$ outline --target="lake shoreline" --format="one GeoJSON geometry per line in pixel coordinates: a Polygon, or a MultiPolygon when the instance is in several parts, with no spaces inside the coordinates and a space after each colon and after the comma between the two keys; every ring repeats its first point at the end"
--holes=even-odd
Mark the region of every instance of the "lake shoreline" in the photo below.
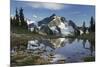
{"type": "Polygon", "coordinates": [[[33,33],[23,34],[11,33],[11,37],[10,35],[11,39],[14,38],[19,38],[28,40],[31,39],[35,39],[33,38],[38,39],[36,38],[40,39],[44,38],[49,39],[47,38],[51,39],[49,38],[53,39],[60,38],[75,38],[80,39],[84,39],[88,40],[86,39],[91,40],[95,40],[95,33],[93,32],[89,34],[78,35],[76,36],[58,36],[52,35],[48,35],[34,34],[35,33],[31,34],[33,33]]]}

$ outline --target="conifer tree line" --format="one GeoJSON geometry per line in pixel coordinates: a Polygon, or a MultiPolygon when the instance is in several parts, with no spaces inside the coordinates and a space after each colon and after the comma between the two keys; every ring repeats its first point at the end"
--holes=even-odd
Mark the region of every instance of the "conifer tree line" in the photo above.
{"type": "Polygon", "coordinates": [[[18,9],[16,7],[15,14],[14,18],[11,17],[10,19],[11,23],[11,26],[16,26],[14,27],[18,26],[17,27],[27,28],[27,21],[25,19],[23,11],[23,8],[20,8],[18,12],[18,9]]]}
{"type": "MultiPolygon", "coordinates": [[[[11,17],[10,20],[11,24],[11,28],[13,25],[15,27],[28,28],[27,24],[27,20],[26,22],[23,11],[23,8],[20,8],[19,11],[16,7],[15,14],[14,18],[11,17]]],[[[93,16],[91,16],[90,21],[90,26],[87,28],[86,25],[85,21],[83,22],[82,29],[85,35],[87,29],[88,29],[89,32],[95,32],[95,20],[93,16]]]]}
{"type": "Polygon", "coordinates": [[[92,33],[90,32],[95,32],[95,19],[93,17],[92,15],[90,21],[90,26],[87,28],[84,20],[82,28],[84,34],[85,34],[87,29],[88,29],[89,32],[92,33]]]}

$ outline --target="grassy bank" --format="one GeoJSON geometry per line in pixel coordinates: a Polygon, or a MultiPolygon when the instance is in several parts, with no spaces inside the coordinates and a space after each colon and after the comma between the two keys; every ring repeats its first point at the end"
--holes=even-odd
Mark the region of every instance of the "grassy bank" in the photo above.
{"type": "Polygon", "coordinates": [[[16,52],[16,55],[12,56],[11,57],[11,66],[21,66],[32,65],[36,65],[47,64],[51,63],[49,61],[44,59],[44,58],[39,55],[35,54],[31,54],[26,52],[20,51],[16,52]]]}
{"type": "Polygon", "coordinates": [[[94,56],[90,56],[88,57],[84,57],[83,61],[84,60],[86,62],[88,62],[95,61],[95,57],[94,56]]]}
{"type": "Polygon", "coordinates": [[[94,40],[95,40],[95,34],[96,33],[92,32],[88,34],[84,34],[77,37],[78,38],[83,39],[94,40]]]}
{"type": "MultiPolygon", "coordinates": [[[[33,32],[31,32],[27,29],[19,27],[12,27],[11,30],[11,37],[13,37],[13,32],[14,33],[21,37],[21,38],[26,39],[30,39],[34,38],[32,39],[36,38],[34,39],[40,38],[38,39],[43,38],[52,38],[50,39],[56,38],[54,39],[59,38],[73,38],[84,39],[88,40],[86,39],[91,40],[95,40],[95,34],[96,33],[92,32],[88,34],[79,35],[75,35],[71,36],[72,35],[68,36],[56,35],[43,35],[33,32]]],[[[14,37],[18,37],[16,35],[14,37]]]]}

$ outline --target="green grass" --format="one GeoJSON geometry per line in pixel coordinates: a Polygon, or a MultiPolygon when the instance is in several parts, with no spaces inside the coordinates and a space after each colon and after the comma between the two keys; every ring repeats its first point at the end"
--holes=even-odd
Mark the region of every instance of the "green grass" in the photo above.
{"type": "Polygon", "coordinates": [[[27,30],[29,29],[18,27],[12,27],[11,30],[11,32],[19,34],[22,34],[31,33],[27,30]]]}
{"type": "MultiPolygon", "coordinates": [[[[38,37],[42,38],[40,37],[49,38],[62,38],[63,36],[49,35],[41,35],[37,33],[31,32],[27,29],[19,27],[12,27],[11,30],[12,33],[15,33],[21,35],[19,34],[24,34],[25,36],[21,36],[26,38],[26,36],[31,36],[30,37],[30,38],[37,37],[38,39],[38,37]]],[[[95,34],[96,33],[92,32],[88,34],[79,35],[75,35],[71,36],[73,35],[69,36],[65,36],[65,38],[75,38],[82,39],[95,40],[95,34]]]]}
{"type": "Polygon", "coordinates": [[[95,57],[91,56],[90,57],[86,57],[85,56],[84,61],[87,62],[95,61],[95,57]]]}
{"type": "Polygon", "coordinates": [[[47,64],[51,62],[44,60],[44,58],[43,58],[39,55],[35,54],[35,55],[30,54],[26,53],[28,54],[18,54],[11,57],[11,66],[23,66],[30,65],[34,65],[47,64]]]}
{"type": "Polygon", "coordinates": [[[91,40],[95,40],[95,34],[96,33],[92,32],[88,34],[85,34],[78,36],[78,38],[91,40]]]}

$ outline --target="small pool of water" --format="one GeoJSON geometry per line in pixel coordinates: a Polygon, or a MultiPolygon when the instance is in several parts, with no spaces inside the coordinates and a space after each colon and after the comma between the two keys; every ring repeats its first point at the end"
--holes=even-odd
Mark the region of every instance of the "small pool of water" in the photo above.
{"type": "Polygon", "coordinates": [[[27,43],[27,45],[16,45],[12,47],[11,51],[11,55],[13,55],[13,54],[17,52],[15,51],[21,51],[28,52],[32,54],[38,54],[46,59],[50,58],[49,59],[50,63],[57,63],[62,62],[66,63],[77,62],[81,62],[85,61],[82,59],[85,57],[91,56],[95,56],[95,43],[89,40],[85,40],[84,38],[84,40],[75,38],[74,39],[70,38],[59,38],[55,39],[45,39],[39,40],[35,39],[33,40],[29,40],[27,43]]]}

